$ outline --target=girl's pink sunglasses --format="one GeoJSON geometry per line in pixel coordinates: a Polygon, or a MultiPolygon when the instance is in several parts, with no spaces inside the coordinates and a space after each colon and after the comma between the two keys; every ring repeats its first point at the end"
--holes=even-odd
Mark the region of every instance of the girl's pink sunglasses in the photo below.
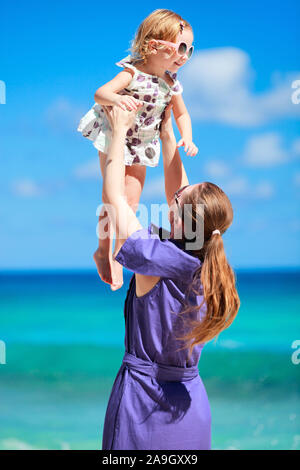
{"type": "Polygon", "coordinates": [[[165,44],[175,49],[178,54],[182,56],[187,55],[187,58],[190,59],[193,53],[194,47],[195,46],[191,46],[187,53],[187,44],[184,42],[179,42],[175,43],[162,40],[156,40],[157,42],[165,44]]]}

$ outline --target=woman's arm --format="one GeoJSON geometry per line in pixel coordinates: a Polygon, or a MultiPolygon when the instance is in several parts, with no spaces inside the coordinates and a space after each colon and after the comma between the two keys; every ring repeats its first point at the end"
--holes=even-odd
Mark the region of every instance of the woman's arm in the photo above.
{"type": "MultiPolygon", "coordinates": [[[[132,209],[128,204],[124,196],[125,176],[124,153],[125,140],[127,131],[132,125],[135,120],[136,112],[124,111],[118,107],[114,107],[110,110],[104,106],[104,111],[111,126],[112,130],[112,138],[104,170],[103,195],[102,199],[108,211],[110,207],[110,218],[117,236],[120,240],[120,250],[127,238],[135,232],[143,228],[132,209]]],[[[141,296],[150,291],[159,280],[159,276],[146,275],[135,272],[136,286],[136,295],[141,296]]]]}
{"type": "Polygon", "coordinates": [[[141,225],[134,212],[125,199],[125,175],[124,152],[126,133],[128,129],[134,124],[136,113],[123,110],[117,107],[113,107],[110,111],[106,107],[104,110],[112,129],[112,138],[105,164],[103,179],[103,192],[102,199],[109,213],[115,231],[122,244],[133,233],[138,230],[143,228],[141,225]]]}
{"type": "Polygon", "coordinates": [[[169,206],[171,205],[175,191],[184,186],[189,184],[189,183],[176,143],[176,139],[173,130],[171,115],[172,102],[165,110],[165,116],[161,126],[160,136],[162,144],[162,149],[164,170],[165,182],[165,190],[167,202],[169,206]]]}

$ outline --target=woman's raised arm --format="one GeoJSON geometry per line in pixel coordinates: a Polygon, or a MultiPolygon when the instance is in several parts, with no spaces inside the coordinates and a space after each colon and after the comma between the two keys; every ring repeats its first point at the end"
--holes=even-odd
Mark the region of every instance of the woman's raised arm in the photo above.
{"type": "Polygon", "coordinates": [[[109,212],[110,219],[113,225],[116,235],[120,239],[121,245],[133,233],[138,230],[143,228],[140,223],[125,197],[125,175],[124,152],[126,133],[128,129],[133,125],[137,112],[124,110],[116,106],[112,107],[113,108],[102,106],[112,129],[112,137],[104,169],[102,195],[102,200],[109,212]]]}
{"type": "Polygon", "coordinates": [[[173,130],[171,115],[172,104],[169,104],[165,110],[165,116],[161,126],[160,136],[162,144],[163,161],[165,181],[165,192],[168,205],[170,206],[172,202],[174,194],[178,189],[189,184],[189,183],[176,143],[176,139],[173,130]]]}

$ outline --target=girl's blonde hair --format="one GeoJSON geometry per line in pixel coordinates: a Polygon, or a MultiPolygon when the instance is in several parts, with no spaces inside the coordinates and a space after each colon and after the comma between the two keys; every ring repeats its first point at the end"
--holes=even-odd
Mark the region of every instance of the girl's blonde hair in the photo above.
{"type": "MultiPolygon", "coordinates": [[[[175,42],[178,34],[183,28],[188,28],[192,29],[191,25],[179,15],[170,10],[164,9],[157,9],[150,14],[140,25],[137,31],[134,39],[131,43],[131,47],[129,50],[133,58],[138,60],[142,60],[147,64],[147,59],[150,54],[149,43],[150,39],[157,39],[175,42]]],[[[160,49],[165,47],[164,45],[159,45],[156,47],[160,49]]]]}
{"type": "MultiPolygon", "coordinates": [[[[230,326],[237,314],[240,306],[240,300],[235,285],[235,275],[226,258],[222,236],[233,221],[233,210],[230,201],[224,192],[216,185],[210,182],[202,182],[181,201],[181,209],[187,204],[188,211],[181,210],[184,226],[184,218],[188,218],[198,224],[200,219],[204,222],[204,242],[202,248],[193,252],[201,260],[201,265],[194,274],[192,283],[188,287],[185,298],[192,300],[193,305],[188,304],[178,315],[188,326],[189,333],[176,338],[187,342],[183,349],[189,344],[189,353],[191,354],[194,346],[209,341],[215,337],[222,331],[230,326]],[[200,321],[196,315],[197,320],[193,319],[195,313],[200,312],[202,305],[206,311],[204,318],[200,321]],[[203,300],[200,306],[196,300],[197,295],[203,295],[203,300]],[[217,228],[221,233],[212,234],[217,228]]],[[[184,236],[182,241],[186,242],[184,236]]]]}

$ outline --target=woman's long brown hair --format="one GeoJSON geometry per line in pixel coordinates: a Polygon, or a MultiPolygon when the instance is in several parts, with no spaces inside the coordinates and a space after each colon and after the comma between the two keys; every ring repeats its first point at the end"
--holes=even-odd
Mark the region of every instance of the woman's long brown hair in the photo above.
{"type": "MultiPolygon", "coordinates": [[[[189,318],[188,324],[190,332],[177,338],[189,344],[189,356],[197,344],[204,343],[212,339],[231,325],[237,314],[240,306],[240,300],[235,286],[236,282],[235,275],[226,258],[222,236],[233,221],[233,211],[231,203],[225,193],[216,185],[210,182],[205,182],[196,186],[185,198],[183,192],[181,203],[182,209],[186,203],[189,211],[183,210],[183,223],[189,216],[194,222],[199,221],[199,216],[202,220],[204,228],[204,240],[202,248],[194,253],[201,261],[201,265],[194,274],[193,279],[186,292],[186,298],[191,298],[191,294],[196,295],[203,295],[203,302],[199,305],[188,305],[178,314],[185,320],[189,318]],[[207,308],[204,318],[200,321],[190,320],[191,313],[200,310],[203,306],[207,308]],[[216,229],[220,230],[220,234],[211,234],[216,229]],[[201,204],[202,210],[200,215],[198,208],[201,204]]],[[[183,238],[184,243],[187,239],[183,238]]]]}

